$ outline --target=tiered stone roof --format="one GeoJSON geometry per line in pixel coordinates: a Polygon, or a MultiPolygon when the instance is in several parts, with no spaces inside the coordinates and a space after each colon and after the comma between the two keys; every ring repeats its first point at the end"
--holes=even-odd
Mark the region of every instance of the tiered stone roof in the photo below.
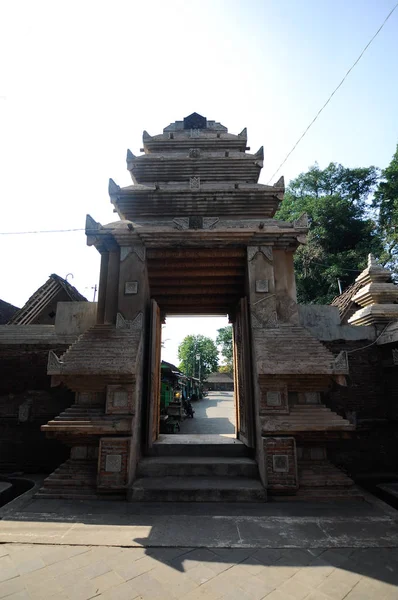
{"type": "Polygon", "coordinates": [[[320,374],[348,374],[348,367],[346,356],[342,355],[336,358],[326,347],[301,326],[281,326],[274,329],[254,329],[253,333],[256,350],[257,363],[259,372],[263,375],[269,374],[276,375],[293,375],[305,374],[309,376],[320,374]]]}
{"type": "Polygon", "coordinates": [[[141,332],[137,329],[124,329],[118,328],[113,325],[97,325],[80,336],[60,358],[56,357],[53,352],[49,357],[48,374],[53,375],[121,375],[125,374],[129,375],[134,373],[139,346],[141,332]]]}
{"type": "Polygon", "coordinates": [[[398,286],[391,282],[391,272],[377,262],[373,255],[369,254],[368,265],[366,269],[357,277],[356,282],[360,287],[351,300],[362,307],[351,316],[348,322],[353,325],[362,325],[383,324],[398,319],[398,286]]]}

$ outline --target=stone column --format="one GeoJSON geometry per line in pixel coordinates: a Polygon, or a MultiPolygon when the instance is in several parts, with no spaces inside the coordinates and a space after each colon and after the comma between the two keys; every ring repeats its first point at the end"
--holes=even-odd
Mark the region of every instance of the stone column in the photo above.
{"type": "Polygon", "coordinates": [[[108,272],[109,252],[101,252],[101,262],[99,284],[98,296],[97,313],[97,324],[101,324],[104,323],[105,312],[106,298],[107,278],[108,272]]]}
{"type": "Polygon", "coordinates": [[[146,309],[149,299],[149,289],[146,258],[145,247],[141,245],[133,245],[135,246],[122,247],[120,254],[120,269],[118,291],[118,311],[127,320],[134,320],[140,312],[145,318],[146,309]]]}
{"type": "Polygon", "coordinates": [[[298,325],[299,321],[297,305],[296,286],[293,261],[293,252],[279,249],[273,251],[276,306],[277,316],[279,322],[285,324],[298,325]]]}
{"type": "Polygon", "coordinates": [[[116,320],[116,316],[118,309],[118,294],[119,274],[120,248],[113,250],[109,253],[109,257],[107,274],[106,297],[104,318],[104,322],[108,324],[114,324],[116,320]]]}
{"type": "Polygon", "coordinates": [[[272,247],[264,246],[249,246],[247,252],[249,305],[250,309],[251,325],[253,329],[264,328],[272,328],[277,326],[277,320],[273,255],[272,247]]]}

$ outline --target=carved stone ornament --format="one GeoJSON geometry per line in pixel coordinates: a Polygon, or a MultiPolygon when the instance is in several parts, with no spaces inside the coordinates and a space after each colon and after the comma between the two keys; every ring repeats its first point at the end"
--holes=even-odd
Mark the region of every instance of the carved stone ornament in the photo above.
{"type": "Polygon", "coordinates": [[[273,254],[272,247],[266,246],[260,246],[259,250],[266,258],[269,262],[273,262],[273,254]]]}
{"type": "Polygon", "coordinates": [[[262,427],[263,431],[272,432],[283,431],[290,430],[292,427],[289,421],[283,421],[279,419],[275,419],[268,417],[262,419],[263,421],[263,425],[262,427]]]}
{"type": "Polygon", "coordinates": [[[203,229],[210,229],[208,230],[214,229],[214,228],[219,221],[219,218],[217,217],[204,217],[203,220],[203,229]]]}
{"type": "Polygon", "coordinates": [[[196,158],[194,159],[200,158],[201,154],[201,152],[200,148],[191,148],[189,151],[189,157],[192,158],[196,158]]]}
{"type": "Polygon", "coordinates": [[[174,218],[173,221],[177,229],[182,230],[189,229],[189,218],[174,218]]]}
{"type": "Polygon", "coordinates": [[[309,228],[309,224],[308,217],[307,213],[303,213],[298,219],[293,221],[293,224],[294,228],[299,229],[307,229],[309,228]]]}
{"type": "Polygon", "coordinates": [[[108,472],[114,472],[118,473],[121,471],[122,465],[122,455],[120,454],[108,454],[105,458],[105,471],[108,472]]]}
{"type": "Polygon", "coordinates": [[[130,282],[125,282],[124,294],[127,295],[134,295],[138,293],[138,281],[132,281],[130,282]]]}
{"type": "Polygon", "coordinates": [[[347,352],[343,351],[342,351],[335,357],[333,368],[334,366],[334,371],[342,372],[347,373],[349,372],[349,368],[348,357],[347,352]]]}
{"type": "Polygon", "coordinates": [[[50,350],[48,356],[48,360],[47,367],[48,371],[54,371],[54,370],[59,372],[63,363],[62,362],[52,350],[50,350]]]}
{"type": "Polygon", "coordinates": [[[282,472],[286,473],[289,472],[289,459],[288,455],[282,455],[276,454],[272,456],[273,462],[273,471],[276,472],[282,472]]]}
{"type": "Polygon", "coordinates": [[[251,312],[251,323],[253,328],[257,329],[262,328],[264,327],[263,323],[259,320],[254,312],[251,312]]]}
{"type": "Polygon", "coordinates": [[[392,353],[393,363],[394,365],[398,365],[398,349],[392,349],[392,353]]]}
{"type": "Polygon", "coordinates": [[[266,402],[267,406],[275,407],[277,406],[281,406],[282,404],[281,392],[279,391],[267,391],[266,394],[266,402]]]}
{"type": "Polygon", "coordinates": [[[195,176],[190,178],[190,189],[193,190],[200,190],[200,177],[197,177],[195,176]]]}
{"type": "Polygon", "coordinates": [[[199,137],[200,135],[200,129],[193,128],[192,130],[191,128],[191,137],[194,138],[199,137]]]}
{"type": "Polygon", "coordinates": [[[132,330],[141,329],[143,324],[143,313],[139,312],[133,320],[126,320],[121,313],[117,313],[116,322],[116,329],[128,329],[132,330]]]}
{"type": "Polygon", "coordinates": [[[273,256],[272,247],[266,246],[248,246],[247,253],[248,251],[248,261],[252,261],[255,256],[260,252],[262,253],[269,262],[273,262],[273,256]]]}
{"type": "Polygon", "coordinates": [[[145,261],[146,254],[146,250],[144,246],[142,245],[134,245],[132,248],[132,249],[139,259],[143,262],[145,261]]]}
{"type": "Polygon", "coordinates": [[[133,250],[134,249],[130,246],[122,246],[120,249],[120,260],[121,262],[125,260],[130,254],[133,250]]]}
{"type": "Polygon", "coordinates": [[[248,246],[247,251],[248,260],[251,261],[252,261],[254,257],[255,257],[259,250],[259,247],[257,246],[248,246]]]}
{"type": "Polygon", "coordinates": [[[269,283],[267,279],[263,279],[265,280],[256,280],[255,285],[256,293],[267,293],[269,290],[269,283]]]}

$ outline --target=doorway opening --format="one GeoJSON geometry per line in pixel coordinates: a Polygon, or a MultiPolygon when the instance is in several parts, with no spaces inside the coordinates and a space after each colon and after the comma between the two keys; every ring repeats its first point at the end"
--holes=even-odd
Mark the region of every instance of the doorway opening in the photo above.
{"type": "Polygon", "coordinates": [[[161,341],[159,424],[160,442],[167,436],[166,442],[179,443],[203,443],[216,437],[220,440],[231,441],[237,438],[237,410],[235,397],[232,325],[229,324],[227,316],[183,316],[169,315],[162,326],[161,341]]]}

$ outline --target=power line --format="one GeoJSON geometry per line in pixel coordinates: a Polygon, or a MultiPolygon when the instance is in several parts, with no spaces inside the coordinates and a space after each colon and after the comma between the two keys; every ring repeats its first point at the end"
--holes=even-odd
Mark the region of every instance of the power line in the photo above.
{"type": "Polygon", "coordinates": [[[271,177],[267,183],[268,185],[273,180],[275,176],[286,162],[295,149],[304,137],[308,131],[329,103],[334,95],[342,85],[350,73],[354,68],[362,57],[365,52],[383,28],[386,23],[398,6],[398,2],[386,17],[383,22],[379,28],[364,48],[356,60],[350,68],[346,73],[343,78],[324,104],[304,131],[285,158],[271,177]]]}
{"type": "Polygon", "coordinates": [[[77,228],[75,229],[70,229],[48,230],[27,231],[7,232],[0,232],[0,235],[20,235],[35,234],[56,233],[64,233],[68,232],[85,231],[85,229],[83,228],[77,228]]]}

